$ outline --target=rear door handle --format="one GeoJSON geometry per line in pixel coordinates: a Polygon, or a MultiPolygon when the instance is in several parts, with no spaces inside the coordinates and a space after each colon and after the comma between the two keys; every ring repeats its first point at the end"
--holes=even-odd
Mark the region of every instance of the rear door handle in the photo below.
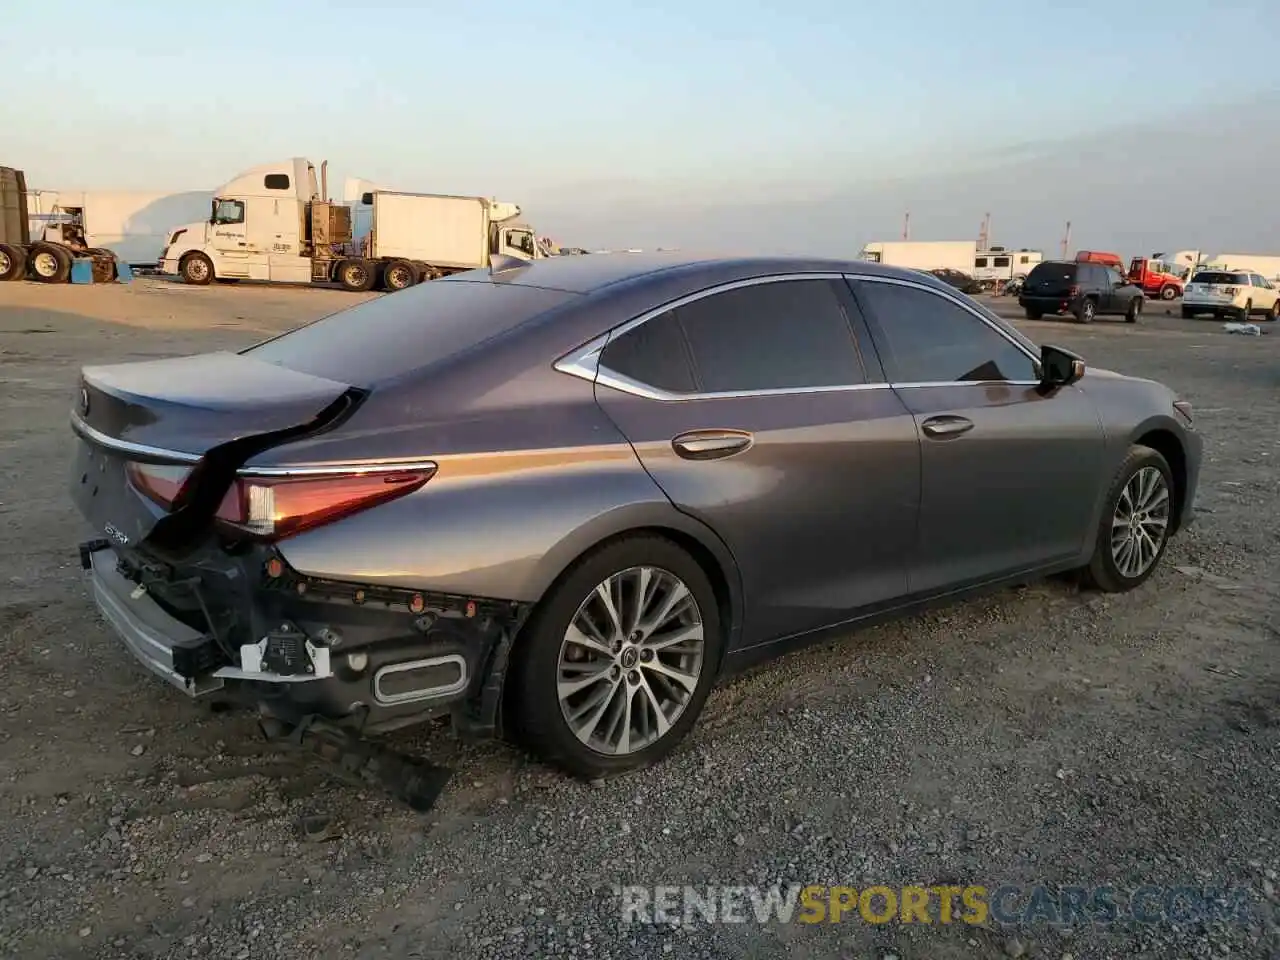
{"type": "Polygon", "coordinates": [[[750,432],[735,430],[697,430],[679,435],[672,440],[672,447],[680,457],[690,460],[711,460],[725,458],[744,451],[750,447],[753,442],[753,436],[750,432]]]}
{"type": "Polygon", "coordinates": [[[936,416],[925,420],[922,424],[922,429],[927,436],[943,439],[960,435],[972,429],[974,424],[971,420],[958,416],[936,416]]]}

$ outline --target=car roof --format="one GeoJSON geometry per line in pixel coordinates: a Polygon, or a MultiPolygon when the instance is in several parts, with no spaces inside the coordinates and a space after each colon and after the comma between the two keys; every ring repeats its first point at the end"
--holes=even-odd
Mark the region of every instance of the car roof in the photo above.
{"type": "Polygon", "coordinates": [[[868,261],[797,257],[739,257],[673,251],[669,252],[571,255],[547,258],[503,268],[474,270],[453,275],[445,281],[491,282],[552,289],[581,294],[593,293],[603,288],[635,281],[673,279],[677,275],[704,278],[715,282],[781,273],[838,273],[881,276],[912,280],[948,289],[947,285],[925,272],[891,267],[868,261]]]}

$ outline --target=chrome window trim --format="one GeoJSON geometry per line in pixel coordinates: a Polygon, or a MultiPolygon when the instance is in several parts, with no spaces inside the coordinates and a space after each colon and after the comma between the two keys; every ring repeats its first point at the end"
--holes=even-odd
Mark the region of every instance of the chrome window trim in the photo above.
{"type": "Polygon", "coordinates": [[[555,370],[632,396],[663,402],[672,402],[895,389],[912,389],[944,387],[1003,386],[1038,386],[1039,380],[888,382],[723,392],[673,392],[645,384],[608,369],[600,364],[601,355],[612,338],[623,335],[647,321],[687,304],[722,292],[765,283],[809,279],[839,279],[848,282],[876,282],[908,287],[936,295],[962,308],[1014,346],[1032,361],[1033,368],[1039,369],[1039,358],[1001,326],[950,292],[906,279],[834,272],[778,274],[729,282],[677,298],[621,324],[564,355],[552,365],[555,370]]]}
{"type": "MultiPolygon", "coordinates": [[[[236,474],[244,478],[278,478],[341,475],[366,475],[407,471],[438,470],[438,464],[434,460],[414,459],[386,459],[320,463],[302,463],[283,466],[242,466],[236,474]]],[[[202,455],[137,443],[112,437],[90,426],[74,411],[71,417],[72,430],[83,438],[115,453],[143,457],[168,463],[196,465],[203,459],[202,455]]]]}

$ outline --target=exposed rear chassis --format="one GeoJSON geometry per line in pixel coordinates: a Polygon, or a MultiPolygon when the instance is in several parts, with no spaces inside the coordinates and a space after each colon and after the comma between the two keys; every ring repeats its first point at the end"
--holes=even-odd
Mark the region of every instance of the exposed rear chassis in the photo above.
{"type": "Polygon", "coordinates": [[[91,574],[94,597],[101,612],[137,660],[147,669],[194,698],[215,694],[259,710],[264,733],[273,741],[301,747],[337,765],[339,774],[380,783],[416,810],[428,810],[449,778],[449,770],[395,752],[369,739],[370,735],[448,715],[457,733],[467,739],[487,738],[500,731],[502,692],[512,640],[529,609],[523,604],[320,580],[299,575],[282,564],[264,562],[272,554],[253,554],[226,568],[236,589],[215,598],[198,565],[177,575],[163,563],[139,563],[104,539],[80,544],[81,566],[91,574]],[[402,662],[426,662],[434,658],[461,662],[464,681],[440,695],[409,702],[379,702],[376,678],[402,662]],[[234,660],[235,645],[217,634],[214,603],[239,604],[253,639],[265,633],[264,648],[284,638],[295,657],[272,655],[270,664],[289,672],[267,670],[267,659],[252,673],[234,660]],[[148,594],[150,590],[191,591],[210,628],[203,631],[172,614],[148,594]],[[315,628],[316,619],[341,623],[346,615],[365,621],[347,646],[339,631],[315,628]],[[378,624],[371,636],[366,622],[378,624]]]}

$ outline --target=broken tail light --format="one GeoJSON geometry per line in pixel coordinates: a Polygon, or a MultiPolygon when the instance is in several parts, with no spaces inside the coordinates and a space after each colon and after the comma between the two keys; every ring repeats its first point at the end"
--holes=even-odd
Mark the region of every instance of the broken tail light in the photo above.
{"type": "Polygon", "coordinates": [[[1068,289],[1068,297],[1075,297],[1079,295],[1082,289],[1077,285],[1071,285],[1068,289]]]}
{"type": "Polygon", "coordinates": [[[219,524],[232,531],[262,540],[278,540],[396,499],[420,489],[435,474],[435,466],[391,471],[330,473],[309,476],[239,477],[223,499],[216,514],[219,524]]]}
{"type": "Polygon", "coordinates": [[[170,508],[189,476],[192,468],[184,465],[156,464],[129,462],[126,469],[130,481],[136,490],[160,506],[166,509],[170,508]]]}

